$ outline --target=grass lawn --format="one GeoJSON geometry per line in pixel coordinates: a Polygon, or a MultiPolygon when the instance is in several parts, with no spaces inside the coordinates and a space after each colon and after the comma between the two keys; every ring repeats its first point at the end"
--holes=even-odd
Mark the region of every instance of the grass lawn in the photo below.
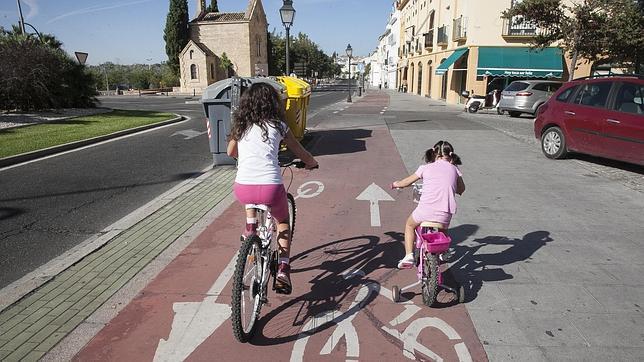
{"type": "Polygon", "coordinates": [[[27,152],[38,150],[71,142],[87,139],[141,126],[147,125],[171,119],[176,116],[172,114],[149,111],[115,110],[113,112],[67,119],[53,122],[0,130],[0,158],[12,156],[27,152]]]}

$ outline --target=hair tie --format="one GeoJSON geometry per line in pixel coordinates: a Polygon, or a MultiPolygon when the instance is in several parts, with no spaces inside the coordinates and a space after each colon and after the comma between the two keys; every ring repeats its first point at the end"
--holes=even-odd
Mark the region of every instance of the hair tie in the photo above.
{"type": "Polygon", "coordinates": [[[449,156],[452,156],[453,154],[453,152],[451,152],[450,151],[449,156]]]}

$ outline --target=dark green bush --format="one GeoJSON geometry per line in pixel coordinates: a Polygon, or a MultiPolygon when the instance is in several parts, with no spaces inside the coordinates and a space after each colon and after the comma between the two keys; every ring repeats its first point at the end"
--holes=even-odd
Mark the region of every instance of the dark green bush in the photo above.
{"type": "Polygon", "coordinates": [[[86,71],[84,66],[78,64],[62,50],[43,43],[38,39],[31,36],[24,36],[17,34],[0,33],[0,109],[25,111],[56,108],[80,108],[96,106],[96,98],[95,83],[92,76],[86,71]]]}

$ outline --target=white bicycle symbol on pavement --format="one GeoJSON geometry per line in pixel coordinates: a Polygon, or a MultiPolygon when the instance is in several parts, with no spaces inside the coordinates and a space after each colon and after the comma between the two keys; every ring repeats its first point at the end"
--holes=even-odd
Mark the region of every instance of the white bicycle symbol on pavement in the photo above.
{"type": "MultiPolygon", "coordinates": [[[[320,351],[320,355],[329,355],[343,337],[345,337],[347,361],[356,361],[359,357],[359,339],[357,331],[352,322],[364,305],[364,303],[373,293],[383,295],[393,302],[391,291],[375,282],[370,282],[362,286],[348,310],[338,315],[338,311],[328,311],[318,314],[307,322],[294,345],[290,360],[292,362],[299,362],[304,360],[304,354],[309,338],[321,328],[329,323],[335,323],[336,327],[332,335],[328,339],[320,351]]],[[[425,346],[418,342],[419,335],[426,328],[433,328],[440,331],[451,340],[462,340],[454,346],[459,361],[466,362],[472,361],[469,351],[456,330],[440,318],[432,317],[426,317],[415,319],[401,332],[393,327],[404,323],[412,318],[422,308],[410,302],[403,303],[405,310],[388,323],[392,327],[382,326],[383,330],[403,343],[403,356],[413,360],[417,358],[413,352],[417,351],[436,361],[442,362],[443,358],[425,346]]],[[[344,274],[346,279],[365,276],[364,271],[356,270],[344,274]]]]}

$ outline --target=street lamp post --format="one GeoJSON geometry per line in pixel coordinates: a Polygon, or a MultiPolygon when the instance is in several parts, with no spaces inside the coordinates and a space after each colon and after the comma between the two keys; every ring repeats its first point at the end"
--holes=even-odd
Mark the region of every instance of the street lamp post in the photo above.
{"type": "Polygon", "coordinates": [[[293,0],[283,0],[283,6],[279,9],[280,13],[281,19],[286,31],[286,42],[285,46],[286,54],[286,75],[288,76],[290,73],[289,52],[290,34],[290,28],[293,24],[295,13],[296,12],[292,5],[293,0]]]}
{"type": "Polygon", "coordinates": [[[349,43],[346,49],[346,53],[348,57],[349,63],[348,61],[349,67],[349,81],[348,85],[349,93],[347,98],[347,102],[350,103],[352,102],[351,93],[351,66],[352,52],[352,48],[350,44],[349,43]]]}
{"type": "Polygon", "coordinates": [[[22,35],[25,35],[25,27],[24,20],[22,12],[20,0],[17,0],[17,4],[20,18],[19,23],[22,35]]]}

